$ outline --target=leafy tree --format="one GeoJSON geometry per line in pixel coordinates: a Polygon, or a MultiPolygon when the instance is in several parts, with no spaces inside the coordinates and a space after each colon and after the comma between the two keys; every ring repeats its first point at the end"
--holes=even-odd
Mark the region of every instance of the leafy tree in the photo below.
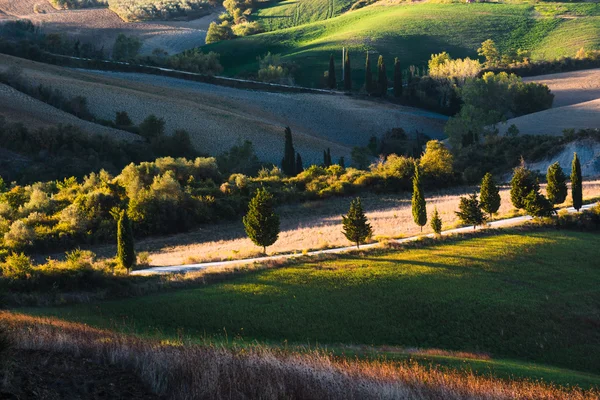
{"type": "Polygon", "coordinates": [[[525,205],[524,198],[532,191],[539,191],[539,183],[533,172],[526,167],[524,162],[522,159],[521,165],[514,169],[514,173],[511,182],[511,188],[510,195],[513,206],[518,209],[524,209],[525,205]]]}
{"type": "Polygon", "coordinates": [[[131,60],[137,57],[142,46],[142,41],[138,38],[133,36],[129,37],[121,33],[116,39],[113,48],[113,60],[131,60]]]}
{"type": "Polygon", "coordinates": [[[394,79],[393,86],[394,96],[397,98],[401,97],[403,92],[403,87],[402,72],[400,63],[398,58],[395,58],[394,67],[394,79]]]}
{"type": "Polygon", "coordinates": [[[413,180],[412,210],[413,218],[414,222],[420,227],[422,232],[423,227],[427,222],[426,200],[424,196],[420,176],[419,167],[415,162],[415,170],[413,180]]]}
{"type": "Polygon", "coordinates": [[[386,96],[387,92],[388,84],[386,69],[385,63],[382,55],[380,55],[378,61],[378,85],[381,97],[382,96],[386,96]]]}
{"type": "Polygon", "coordinates": [[[437,207],[435,207],[434,212],[432,216],[431,223],[431,227],[435,234],[440,234],[442,230],[442,221],[438,211],[437,207]]]}
{"type": "Polygon", "coordinates": [[[547,171],[547,197],[550,202],[554,205],[561,204],[565,201],[568,193],[567,182],[567,178],[558,162],[556,162],[550,166],[547,171]]]}
{"type": "Polygon", "coordinates": [[[367,219],[362,207],[360,198],[357,198],[351,202],[349,211],[347,216],[342,216],[343,220],[343,232],[346,238],[357,245],[357,248],[360,248],[360,244],[364,244],[367,239],[371,237],[373,233],[372,228],[367,219]]]}
{"type": "Polygon", "coordinates": [[[425,151],[421,157],[420,162],[420,166],[426,175],[439,179],[448,179],[453,173],[453,155],[443,143],[437,140],[432,140],[427,142],[425,151]]]}
{"type": "Polygon", "coordinates": [[[285,137],[284,156],[282,160],[282,170],[284,174],[290,177],[296,175],[296,158],[295,160],[296,153],[293,144],[292,133],[290,127],[285,127],[285,137]]]}
{"type": "Polygon", "coordinates": [[[208,29],[205,41],[206,44],[214,43],[220,41],[232,39],[234,35],[233,31],[228,21],[223,21],[220,25],[215,22],[211,22],[208,29]]]}
{"type": "Polygon", "coordinates": [[[478,225],[483,225],[486,220],[485,216],[479,202],[477,198],[477,194],[475,193],[464,197],[460,197],[459,210],[456,214],[459,218],[463,224],[469,225],[473,225],[475,230],[478,225]]]}
{"type": "Polygon", "coordinates": [[[351,69],[349,51],[345,51],[344,70],[344,89],[349,92],[352,88],[351,69]]]}
{"type": "Polygon", "coordinates": [[[524,199],[525,211],[526,209],[527,213],[533,217],[539,218],[546,217],[550,217],[554,212],[553,204],[545,197],[538,191],[532,190],[524,199]]]}
{"type": "Polygon", "coordinates": [[[115,120],[115,124],[119,127],[129,127],[133,125],[133,123],[128,114],[126,111],[124,111],[118,112],[117,110],[115,120]]]}
{"type": "Polygon", "coordinates": [[[369,53],[367,52],[366,60],[365,65],[365,89],[367,93],[367,94],[371,94],[373,91],[373,85],[372,76],[371,65],[369,57],[369,53]]]}
{"type": "Polygon", "coordinates": [[[484,177],[481,184],[480,195],[480,201],[482,210],[489,214],[490,218],[493,218],[493,214],[497,213],[500,207],[501,203],[501,197],[499,193],[499,189],[494,180],[492,174],[488,172],[484,177]]]}
{"type": "Polygon", "coordinates": [[[581,208],[583,203],[582,184],[582,174],[580,162],[577,153],[574,153],[572,164],[571,179],[571,187],[573,206],[578,212],[581,208]]]}
{"type": "Polygon", "coordinates": [[[328,87],[331,89],[335,89],[337,86],[337,82],[335,70],[334,58],[333,53],[330,57],[329,67],[328,74],[328,87]]]}
{"type": "Polygon", "coordinates": [[[297,153],[296,156],[296,165],[295,170],[296,174],[299,174],[303,172],[304,171],[302,159],[300,153],[297,153]]]}
{"type": "Polygon", "coordinates": [[[500,54],[496,46],[494,40],[488,39],[482,43],[480,48],[477,50],[479,55],[485,57],[486,61],[486,67],[490,68],[496,66],[500,63],[500,54]]]}
{"type": "Polygon", "coordinates": [[[117,228],[117,259],[120,265],[130,272],[135,263],[136,259],[132,226],[128,214],[127,210],[120,210],[117,228]]]}
{"type": "Polygon", "coordinates": [[[251,240],[258,246],[263,247],[263,253],[266,253],[266,248],[277,241],[280,230],[280,221],[279,217],[274,211],[273,196],[265,188],[261,188],[256,191],[255,196],[250,200],[248,213],[242,218],[246,233],[251,240]]]}
{"type": "Polygon", "coordinates": [[[165,122],[163,118],[159,118],[152,114],[145,119],[139,126],[140,135],[144,137],[149,141],[155,139],[164,135],[165,131],[165,122]]]}

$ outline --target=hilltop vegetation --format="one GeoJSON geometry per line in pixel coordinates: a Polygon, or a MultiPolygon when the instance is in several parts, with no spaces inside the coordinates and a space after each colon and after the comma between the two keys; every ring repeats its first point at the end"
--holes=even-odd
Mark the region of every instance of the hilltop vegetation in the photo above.
{"type": "MultiPolygon", "coordinates": [[[[356,88],[364,83],[364,56],[367,50],[376,55],[381,53],[388,62],[398,56],[404,67],[425,65],[431,54],[444,50],[456,57],[476,57],[476,50],[483,41],[493,37],[500,51],[523,49],[531,52],[533,59],[540,59],[574,55],[583,46],[590,49],[600,49],[600,4],[568,4],[564,3],[548,5],[479,3],[475,4],[442,4],[422,3],[411,5],[374,6],[347,13],[335,18],[271,32],[208,45],[205,49],[219,53],[227,75],[235,75],[257,70],[257,57],[262,56],[268,52],[281,54],[283,61],[297,63],[299,70],[296,79],[298,83],[308,86],[317,86],[326,72],[330,53],[336,55],[340,68],[342,46],[350,49],[354,68],[352,78],[356,88]]],[[[257,19],[266,11],[260,10],[257,19]]]]}

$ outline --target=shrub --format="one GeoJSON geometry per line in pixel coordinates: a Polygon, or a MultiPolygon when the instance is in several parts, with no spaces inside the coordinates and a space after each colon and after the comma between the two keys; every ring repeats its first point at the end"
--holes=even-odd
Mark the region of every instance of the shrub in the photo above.
{"type": "Polygon", "coordinates": [[[220,41],[232,39],[234,35],[233,31],[228,21],[222,21],[222,23],[218,24],[215,22],[211,22],[208,29],[206,38],[205,40],[206,44],[214,43],[220,41]]]}
{"type": "Polygon", "coordinates": [[[13,253],[6,257],[6,259],[0,266],[2,273],[3,278],[11,280],[21,280],[29,278],[33,275],[34,270],[31,261],[29,257],[22,253],[13,253]]]}

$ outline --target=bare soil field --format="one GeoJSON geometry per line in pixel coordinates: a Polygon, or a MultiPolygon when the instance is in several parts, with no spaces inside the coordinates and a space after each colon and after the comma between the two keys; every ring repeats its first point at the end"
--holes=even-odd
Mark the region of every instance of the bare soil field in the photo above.
{"type": "Polygon", "coordinates": [[[45,33],[56,32],[78,37],[82,42],[89,41],[108,50],[111,49],[118,34],[134,35],[145,41],[141,50],[142,54],[149,54],[156,48],[160,48],[172,54],[178,53],[188,49],[204,45],[206,32],[211,21],[216,17],[216,13],[193,21],[185,22],[149,22],[131,23],[125,22],[114,13],[107,8],[93,8],[74,10],[56,10],[45,0],[0,0],[0,19],[4,12],[4,18],[25,18],[41,26],[45,33]],[[33,11],[35,6],[38,12],[33,11]]]}
{"type": "MultiPolygon", "coordinates": [[[[165,266],[208,261],[246,258],[258,255],[262,251],[246,237],[241,220],[239,221],[210,225],[190,233],[174,235],[167,237],[142,240],[136,244],[137,250],[150,252],[150,264],[154,266],[165,266]]],[[[283,206],[278,209],[281,219],[281,231],[278,241],[268,249],[268,254],[301,251],[351,245],[341,232],[341,216],[348,211],[351,198],[335,198],[294,205],[283,206]]],[[[418,235],[421,229],[414,224],[411,211],[411,193],[394,195],[361,194],[361,200],[374,231],[375,239],[404,237],[418,235]]],[[[427,198],[427,210],[430,217],[436,206],[443,221],[444,229],[449,229],[458,225],[458,220],[454,212],[458,209],[459,197],[472,192],[474,188],[465,187],[432,194],[427,198]]],[[[499,214],[503,216],[517,215],[512,207],[508,187],[501,190],[502,204],[499,214]]],[[[589,181],[584,183],[584,198],[595,199],[600,198],[600,181],[589,181]]],[[[113,258],[116,250],[115,246],[99,246],[91,249],[101,256],[113,258]]],[[[429,224],[422,229],[424,233],[432,232],[429,224]]]]}
{"type": "Polygon", "coordinates": [[[557,108],[570,105],[586,102],[600,98],[600,69],[586,70],[562,73],[546,75],[524,78],[523,80],[527,82],[536,82],[548,85],[548,86],[555,95],[553,107],[557,108]]]}
{"type": "Polygon", "coordinates": [[[247,139],[254,143],[257,154],[262,160],[279,163],[283,149],[283,128],[288,125],[293,129],[295,146],[307,164],[322,162],[322,151],[329,147],[335,160],[341,156],[349,160],[352,146],[365,146],[372,135],[380,135],[391,128],[402,127],[409,133],[414,133],[416,129],[432,137],[442,137],[445,117],[413,108],[394,106],[388,103],[367,101],[340,95],[287,94],[243,90],[150,75],[102,72],[78,71],[32,62],[0,55],[0,66],[19,65],[25,77],[35,84],[43,84],[57,88],[69,96],[81,95],[87,97],[90,109],[98,118],[113,119],[117,111],[127,111],[136,125],[152,113],[165,119],[167,134],[185,128],[190,134],[197,150],[211,154],[218,154],[247,139]]]}

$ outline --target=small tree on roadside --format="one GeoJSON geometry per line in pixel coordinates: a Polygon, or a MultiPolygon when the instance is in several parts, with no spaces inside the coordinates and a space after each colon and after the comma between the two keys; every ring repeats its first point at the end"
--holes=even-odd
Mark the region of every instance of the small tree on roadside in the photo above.
{"type": "Polygon", "coordinates": [[[381,55],[380,54],[378,61],[378,82],[379,94],[382,96],[386,96],[387,92],[388,85],[388,81],[387,77],[386,68],[383,56],[381,55]]]}
{"type": "Polygon", "coordinates": [[[573,206],[578,212],[580,210],[583,204],[582,181],[582,174],[580,162],[577,153],[574,153],[572,164],[571,179],[571,187],[573,206]]]}
{"type": "Polygon", "coordinates": [[[365,65],[365,89],[367,93],[367,94],[371,94],[373,91],[373,85],[372,76],[371,65],[369,57],[369,53],[367,52],[366,60],[365,65]]]}
{"type": "Polygon", "coordinates": [[[532,190],[539,191],[539,183],[533,172],[526,167],[524,162],[522,159],[521,165],[514,169],[514,173],[511,182],[511,188],[510,195],[513,206],[518,209],[524,209],[525,207],[524,199],[532,190]]]}
{"type": "Polygon", "coordinates": [[[486,173],[483,179],[481,184],[480,195],[480,201],[482,210],[487,213],[492,220],[494,214],[499,210],[501,203],[501,197],[499,193],[499,189],[495,182],[491,173],[486,173]]]}
{"type": "Polygon", "coordinates": [[[417,163],[415,163],[413,181],[412,209],[412,213],[414,222],[420,227],[422,232],[424,226],[427,222],[426,200],[423,193],[421,180],[420,176],[419,167],[417,163]]]}
{"type": "Polygon", "coordinates": [[[286,176],[291,177],[296,175],[296,153],[294,149],[291,129],[287,126],[285,129],[285,135],[284,156],[281,164],[282,170],[286,176]]]}
{"type": "Polygon", "coordinates": [[[348,215],[342,217],[343,229],[343,233],[348,240],[356,244],[357,248],[360,248],[360,244],[364,244],[367,239],[371,237],[373,233],[372,228],[368,221],[363,209],[360,198],[355,198],[351,203],[348,215]]]}
{"type": "Polygon", "coordinates": [[[295,173],[298,174],[302,173],[304,171],[302,159],[300,153],[297,153],[296,156],[296,164],[295,173]]]}
{"type": "Polygon", "coordinates": [[[246,233],[251,240],[258,246],[263,247],[263,253],[266,253],[266,248],[277,241],[280,230],[280,221],[279,217],[274,211],[274,203],[272,194],[268,192],[265,188],[258,188],[254,197],[251,200],[248,207],[248,213],[242,218],[246,233]]]}
{"type": "Polygon", "coordinates": [[[401,97],[403,92],[403,87],[402,72],[400,63],[398,58],[395,58],[394,67],[394,77],[393,88],[394,96],[397,98],[401,97]]]}
{"type": "Polygon", "coordinates": [[[437,208],[435,206],[431,221],[431,227],[435,234],[439,235],[442,231],[442,221],[437,208]]]}
{"type": "Polygon", "coordinates": [[[344,89],[347,91],[351,91],[352,87],[351,72],[351,67],[350,60],[349,51],[345,51],[344,70],[344,89]]]}
{"type": "Polygon", "coordinates": [[[335,69],[334,57],[333,54],[330,57],[329,67],[328,72],[328,86],[330,89],[334,89],[337,87],[337,83],[335,69]]]}
{"type": "Polygon", "coordinates": [[[129,274],[135,263],[136,259],[132,226],[126,210],[121,210],[119,214],[117,229],[117,261],[129,274]]]}
{"type": "Polygon", "coordinates": [[[524,201],[525,209],[530,216],[537,218],[550,217],[554,212],[554,208],[552,203],[544,196],[538,191],[533,190],[525,197],[524,201]]]}
{"type": "Polygon", "coordinates": [[[475,193],[464,197],[460,197],[459,210],[456,214],[459,218],[463,224],[469,225],[473,225],[475,230],[477,226],[485,224],[486,218],[477,198],[477,194],[475,193]]]}
{"type": "Polygon", "coordinates": [[[547,187],[546,191],[548,200],[554,205],[556,205],[564,203],[568,194],[567,181],[567,177],[564,173],[559,163],[557,161],[548,168],[546,177],[547,179],[547,187]]]}

